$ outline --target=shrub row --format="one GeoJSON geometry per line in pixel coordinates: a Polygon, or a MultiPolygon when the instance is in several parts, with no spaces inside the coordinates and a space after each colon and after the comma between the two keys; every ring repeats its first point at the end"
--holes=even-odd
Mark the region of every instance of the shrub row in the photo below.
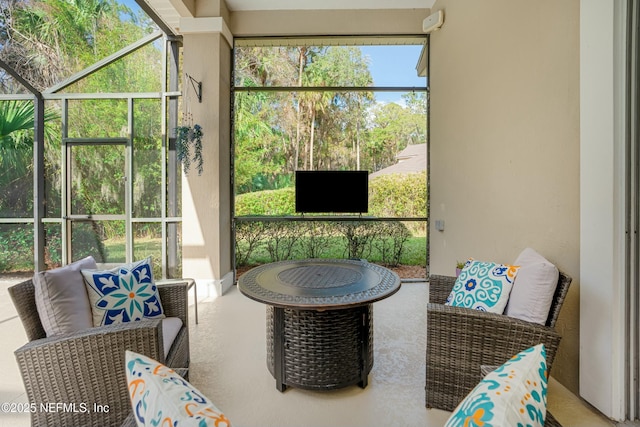
{"type": "MultiPolygon", "coordinates": [[[[0,224],[0,272],[32,271],[34,259],[33,250],[33,225],[28,225],[0,224]]],[[[99,262],[103,262],[106,258],[106,249],[103,243],[91,229],[81,228],[74,231],[73,250],[72,258],[76,260],[91,255],[99,262]]],[[[44,258],[46,268],[52,268],[60,266],[62,261],[61,232],[59,226],[45,225],[45,249],[44,258]]]]}
{"type": "Polygon", "coordinates": [[[251,265],[253,255],[260,250],[267,252],[271,262],[290,259],[311,258],[324,258],[338,254],[342,257],[351,258],[368,258],[374,251],[380,256],[382,264],[393,266],[399,265],[405,242],[412,235],[403,223],[396,221],[373,222],[369,221],[306,221],[302,222],[286,221],[271,222],[267,221],[241,221],[236,224],[236,266],[251,265]]]}

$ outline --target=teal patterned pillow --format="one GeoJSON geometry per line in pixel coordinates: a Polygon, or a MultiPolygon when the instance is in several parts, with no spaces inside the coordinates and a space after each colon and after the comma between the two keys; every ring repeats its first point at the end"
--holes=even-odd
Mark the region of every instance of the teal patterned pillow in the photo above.
{"type": "Polygon", "coordinates": [[[489,312],[502,314],[507,304],[509,297],[519,266],[506,265],[469,259],[456,280],[451,292],[446,301],[446,305],[469,308],[489,312]]]}
{"type": "Polygon", "coordinates": [[[517,427],[543,427],[546,415],[548,375],[546,361],[546,351],[542,343],[519,353],[506,363],[487,375],[465,398],[455,409],[446,423],[445,427],[479,426],[492,427],[512,426],[517,427]]]}
{"type": "Polygon", "coordinates": [[[161,318],[165,317],[156,285],[153,279],[151,257],[144,260],[122,265],[110,270],[81,270],[86,284],[93,317],[93,326],[99,326],[140,320],[144,318],[161,318]]]}

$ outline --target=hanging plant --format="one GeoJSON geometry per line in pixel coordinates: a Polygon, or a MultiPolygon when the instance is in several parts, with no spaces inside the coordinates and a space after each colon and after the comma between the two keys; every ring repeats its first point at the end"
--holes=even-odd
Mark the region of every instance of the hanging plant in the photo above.
{"type": "Polygon", "coordinates": [[[182,164],[185,175],[188,175],[192,161],[199,175],[201,175],[203,171],[202,142],[203,133],[202,128],[199,124],[192,125],[184,125],[176,127],[176,152],[177,158],[182,164]]]}
{"type": "MultiPolygon", "coordinates": [[[[202,145],[203,129],[199,124],[193,124],[193,117],[190,104],[191,96],[189,82],[196,91],[193,78],[185,74],[185,80],[183,86],[186,92],[183,102],[183,125],[176,127],[176,152],[177,158],[182,164],[185,175],[188,175],[192,163],[194,164],[199,176],[203,171],[202,145]]],[[[201,83],[198,83],[198,87],[196,95],[201,103],[201,83]]]]}

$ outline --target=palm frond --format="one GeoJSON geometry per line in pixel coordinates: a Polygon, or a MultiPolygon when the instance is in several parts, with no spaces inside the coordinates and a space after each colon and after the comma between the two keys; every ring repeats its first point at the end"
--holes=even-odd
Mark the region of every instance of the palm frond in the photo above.
{"type": "Polygon", "coordinates": [[[32,129],[34,126],[34,106],[33,102],[25,101],[10,100],[5,102],[0,103],[0,139],[3,139],[12,133],[21,130],[32,129]]]}
{"type": "MultiPolygon", "coordinates": [[[[28,169],[31,162],[31,155],[33,148],[34,135],[33,135],[35,112],[35,107],[33,101],[13,100],[0,102],[0,166],[4,169],[14,169],[19,174],[28,169]]],[[[52,110],[46,110],[44,120],[46,122],[55,118],[58,115],[52,110]]]]}

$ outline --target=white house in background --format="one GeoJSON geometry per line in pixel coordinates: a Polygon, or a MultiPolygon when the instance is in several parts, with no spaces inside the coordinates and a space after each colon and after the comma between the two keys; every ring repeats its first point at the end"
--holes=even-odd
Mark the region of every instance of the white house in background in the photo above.
{"type": "Polygon", "coordinates": [[[427,143],[410,145],[409,145],[399,153],[396,156],[397,163],[386,168],[384,168],[369,175],[369,180],[382,175],[397,173],[403,174],[421,172],[426,171],[427,165],[427,143]]]}

